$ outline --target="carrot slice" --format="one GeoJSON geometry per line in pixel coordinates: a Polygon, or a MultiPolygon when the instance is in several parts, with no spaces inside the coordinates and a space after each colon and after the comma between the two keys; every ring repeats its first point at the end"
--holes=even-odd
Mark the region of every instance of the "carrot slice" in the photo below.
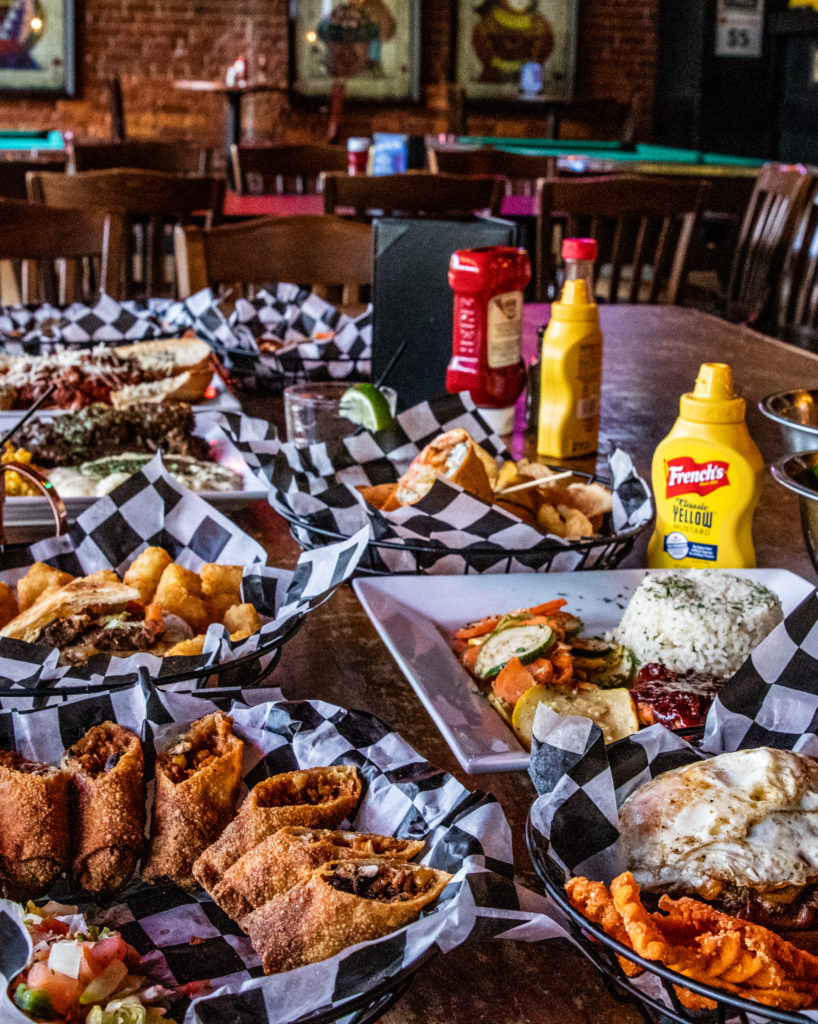
{"type": "Polygon", "coordinates": [[[542,615],[557,611],[567,604],[567,599],[559,598],[544,603],[527,609],[531,615],[542,615]]]}
{"type": "Polygon", "coordinates": [[[468,647],[460,653],[459,657],[462,665],[469,672],[474,674],[476,669],[476,664],[480,649],[478,645],[468,647]]]}
{"type": "Polygon", "coordinates": [[[533,685],[533,679],[526,667],[521,662],[519,658],[514,657],[501,669],[493,683],[493,691],[496,696],[514,705],[522,694],[533,685]]]}
{"type": "Polygon", "coordinates": [[[483,619],[460,628],[454,634],[455,638],[460,639],[469,639],[481,636],[491,632],[499,622],[502,617],[501,615],[495,615],[483,619]]]}
{"type": "Polygon", "coordinates": [[[156,603],[152,603],[145,606],[145,620],[149,621],[153,620],[161,622],[163,618],[161,606],[156,603]]]}

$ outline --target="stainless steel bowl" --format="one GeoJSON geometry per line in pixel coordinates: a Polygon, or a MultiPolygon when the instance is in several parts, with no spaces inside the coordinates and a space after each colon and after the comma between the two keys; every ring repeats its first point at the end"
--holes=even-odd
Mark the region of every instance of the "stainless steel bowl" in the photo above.
{"type": "Polygon", "coordinates": [[[775,480],[798,495],[803,535],[810,557],[818,573],[818,451],[807,451],[782,457],[771,466],[771,473],[775,480]]]}
{"type": "Polygon", "coordinates": [[[759,402],[759,409],[764,416],[778,424],[784,448],[787,452],[796,453],[818,449],[818,389],[799,389],[770,395],[759,402]]]}

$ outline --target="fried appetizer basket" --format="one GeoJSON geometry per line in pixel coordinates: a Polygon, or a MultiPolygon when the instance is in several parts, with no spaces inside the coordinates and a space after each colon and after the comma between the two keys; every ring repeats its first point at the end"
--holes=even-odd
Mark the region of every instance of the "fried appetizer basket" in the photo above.
{"type": "MultiPolygon", "coordinates": [[[[222,513],[173,479],[157,455],[148,465],[82,513],[68,533],[5,554],[0,572],[0,598],[26,605],[21,613],[16,606],[2,619],[0,705],[30,707],[31,698],[60,697],[131,685],[140,666],[146,666],[159,685],[187,689],[209,686],[254,685],[276,666],[283,645],[300,627],[307,613],[353,572],[368,540],[363,533],[322,551],[302,555],[294,572],[267,566],[265,549],[222,513]],[[38,639],[44,626],[50,636],[69,617],[82,610],[83,578],[93,575],[100,585],[92,593],[115,590],[112,601],[143,597],[128,571],[148,548],[178,565],[176,590],[162,607],[175,611],[177,600],[180,615],[188,614],[188,622],[202,601],[185,590],[185,580],[200,570],[218,572],[220,566],[239,566],[237,597],[230,598],[253,606],[258,627],[255,631],[213,623],[190,630],[204,635],[196,653],[165,657],[143,650],[126,653],[98,652],[79,663],[67,662],[58,646],[38,639]],[[29,593],[32,566],[40,583],[29,593]],[[29,624],[26,630],[12,628],[23,618],[29,624]],[[61,594],[79,592],[61,603],[61,594]],[[61,588],[52,589],[52,577],[61,588]]],[[[213,581],[201,579],[203,589],[213,581]]]]}
{"type": "MultiPolygon", "coordinates": [[[[770,993],[771,1006],[743,996],[741,982],[728,990],[718,985],[719,976],[728,982],[741,971],[738,961],[730,974],[731,954],[725,950],[721,970],[706,980],[672,971],[659,959],[645,959],[604,929],[603,901],[596,892],[596,905],[588,898],[584,904],[593,920],[581,913],[568,898],[564,883],[573,876],[609,884],[627,868],[619,843],[619,806],[639,787],[661,773],[731,751],[770,747],[818,756],[818,597],[814,591],[758,646],[734,677],[723,686],[708,716],[701,746],[696,748],[658,724],[606,747],[599,728],[588,719],[558,716],[543,706],[537,713],[529,772],[539,795],[528,815],[526,839],[535,869],[560,912],[574,941],[605,976],[614,994],[636,997],[651,1022],[755,1021],[805,1022],[818,1020],[818,985],[813,1002],[800,1012],[780,1008],[783,1000],[770,993]],[[709,1000],[707,1011],[690,1007],[709,1000]]],[[[785,935],[798,946],[797,932],[785,935]]]]}
{"type": "MultiPolygon", "coordinates": [[[[511,832],[495,797],[465,790],[454,778],[429,764],[382,722],[368,714],[318,702],[284,702],[277,690],[208,691],[208,698],[155,688],[145,676],[139,684],[27,713],[0,709],[1,743],[53,765],[82,740],[102,752],[93,730],[101,719],[138,735],[144,748],[148,794],[155,775],[153,754],[174,757],[193,737],[191,726],[212,732],[221,713],[243,745],[239,801],[266,779],[276,779],[275,800],[316,799],[325,791],[331,803],[335,791],[352,801],[336,809],[331,821],[345,815],[339,829],[286,826],[286,838],[304,848],[305,860],[291,862],[296,875],[281,882],[286,888],[243,916],[257,915],[244,932],[197,887],[186,890],[164,880],[151,884],[135,874],[125,888],[103,900],[57,880],[43,896],[78,904],[91,923],[112,925],[147,958],[152,974],[169,987],[210,979],[214,989],[190,1005],[173,1007],[172,1016],[182,1024],[212,1024],[213,1020],[311,1024],[365,1024],[378,1018],[402,993],[415,971],[429,959],[464,942],[489,936],[533,941],[562,935],[541,897],[513,883],[511,832]],[[285,948],[271,924],[270,899],[280,899],[290,937],[285,948]],[[291,891],[308,889],[310,911],[306,921],[287,913],[291,891]],[[337,774],[331,786],[322,775],[328,769],[341,769],[360,784],[356,791],[337,774]],[[317,792],[307,791],[298,775],[308,777],[317,792]],[[280,973],[263,975],[262,959],[280,973]],[[320,885],[310,882],[314,869],[322,872],[320,885]]],[[[0,901],[0,973],[13,978],[14,921],[0,901]]],[[[222,745],[213,743],[209,752],[219,755],[222,745]]]]}
{"type": "MultiPolygon", "coordinates": [[[[496,458],[512,466],[510,454],[466,394],[448,396],[418,405],[400,414],[388,428],[374,434],[363,432],[338,440],[301,449],[290,443],[271,441],[257,446],[247,458],[250,465],[254,454],[271,482],[270,503],[291,525],[291,534],[304,549],[318,549],[366,527],[370,541],[358,567],[359,574],[422,573],[446,574],[539,572],[615,568],[633,547],[634,540],[652,517],[651,493],[627,454],[619,448],[609,456],[610,510],[600,516],[601,524],[592,535],[570,540],[539,530],[526,510],[519,490],[487,500],[492,487],[475,449],[484,450],[496,477],[496,458]],[[450,452],[432,453],[437,442],[465,431],[472,438],[461,466],[448,477],[433,476],[448,465],[450,452]],[[384,487],[400,480],[403,486],[393,494],[424,494],[416,502],[395,507],[394,496],[379,508],[364,499],[367,494],[373,501],[384,487]],[[418,455],[429,460],[405,473],[418,455]],[[411,488],[407,483],[416,469],[421,479],[411,488]]],[[[592,485],[598,478],[576,471],[574,479],[592,485]]]]}

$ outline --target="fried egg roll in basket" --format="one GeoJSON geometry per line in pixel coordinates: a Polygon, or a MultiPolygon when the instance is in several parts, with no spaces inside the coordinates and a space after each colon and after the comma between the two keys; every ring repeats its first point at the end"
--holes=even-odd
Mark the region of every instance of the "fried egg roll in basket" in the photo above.
{"type": "Polygon", "coordinates": [[[232,733],[232,717],[216,712],[195,722],[156,759],[156,778],[149,853],[141,874],[144,880],[169,879],[184,887],[195,884],[191,869],[198,855],[218,838],[233,817],[242,779],[243,742],[232,733]]]}
{"type": "Polygon", "coordinates": [[[314,869],[329,861],[386,858],[409,861],[423,849],[423,841],[397,838],[375,834],[289,826],[280,829],[243,855],[229,868],[210,894],[216,903],[232,918],[237,921],[278,895],[307,879],[314,869]]]}
{"type": "Polygon", "coordinates": [[[119,888],[132,875],[144,841],[145,805],[144,759],[140,740],[133,732],[114,722],[107,721],[93,727],[64,754],[62,766],[70,775],[70,803],[73,838],[72,859],[72,875],[77,885],[88,892],[105,893],[119,888]]]}
{"type": "Polygon", "coordinates": [[[68,865],[70,850],[68,791],[69,775],[60,769],[26,759],[16,752],[0,750],[0,895],[15,900],[27,900],[43,893],[68,865]]]}
{"type": "Polygon", "coordinates": [[[436,900],[451,877],[447,872],[398,860],[373,859],[334,861],[317,868],[308,878],[255,910],[240,922],[242,928],[247,932],[267,974],[278,973],[331,957],[346,947],[382,936],[415,920],[423,908],[436,900]]]}
{"type": "Polygon", "coordinates": [[[211,892],[230,866],[268,836],[287,825],[298,825],[320,828],[335,828],[354,811],[363,790],[356,766],[342,765],[298,770],[273,776],[258,783],[248,795],[234,820],[224,831],[220,838],[200,856],[193,869],[193,874],[203,887],[211,892]]]}

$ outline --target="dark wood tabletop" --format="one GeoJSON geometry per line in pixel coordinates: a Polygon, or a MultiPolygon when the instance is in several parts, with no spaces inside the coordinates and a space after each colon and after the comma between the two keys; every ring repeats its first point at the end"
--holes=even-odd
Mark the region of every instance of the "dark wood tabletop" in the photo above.
{"type": "MultiPolygon", "coordinates": [[[[600,309],[604,346],[601,446],[619,445],[632,454],[640,471],[648,478],[653,450],[675,421],[680,393],[692,389],[700,362],[725,361],[732,367],[736,388],[747,400],[749,428],[767,463],[781,453],[776,428],[757,413],[757,402],[769,393],[797,386],[818,386],[818,357],[692,309],[673,307],[611,306],[600,309]]],[[[369,711],[382,718],[428,759],[455,775],[467,788],[491,791],[501,802],[513,831],[517,880],[542,892],[524,846],[524,823],[535,792],[525,772],[466,776],[382,643],[348,585],[309,616],[302,630],[287,645],[271,679],[290,699],[317,698],[369,711]]],[[[633,1004],[615,1001],[594,968],[566,942],[528,943],[497,940],[460,947],[421,969],[404,997],[383,1017],[383,1024],[576,1024],[615,1019],[630,1024],[643,1020],[633,1004]]],[[[802,538],[796,498],[766,475],[754,529],[759,567],[785,567],[812,581],[816,580],[802,538]]],[[[266,547],[274,564],[292,567],[299,553],[284,523],[267,505],[260,503],[237,514],[241,525],[266,547]]],[[[270,417],[283,429],[280,402],[256,397],[246,402],[248,411],[270,417]]],[[[547,307],[533,305],[526,310],[526,333],[529,347],[547,314],[547,307]]],[[[623,566],[645,566],[646,531],[623,566]]],[[[574,462],[578,469],[594,468],[594,457],[574,462]]]]}

